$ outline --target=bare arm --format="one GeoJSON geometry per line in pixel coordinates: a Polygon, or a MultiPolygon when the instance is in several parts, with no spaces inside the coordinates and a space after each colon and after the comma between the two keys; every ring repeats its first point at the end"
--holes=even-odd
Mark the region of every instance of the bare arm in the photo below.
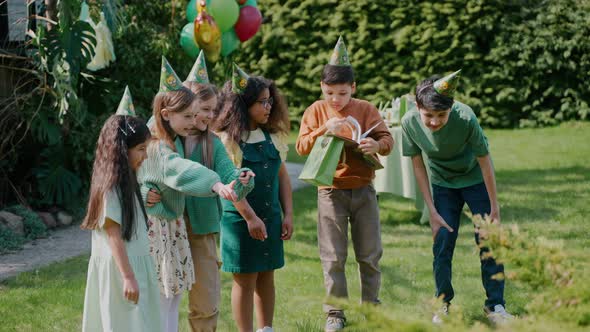
{"type": "Polygon", "coordinates": [[[285,163],[283,162],[280,167],[278,176],[279,178],[279,193],[281,205],[283,210],[284,218],[282,226],[281,239],[285,240],[289,240],[291,238],[293,231],[293,212],[292,191],[290,179],[287,170],[285,163]]]}
{"type": "Polygon", "coordinates": [[[429,181],[423,160],[422,156],[419,154],[412,157],[412,160],[414,172],[418,185],[426,204],[428,208],[431,213],[436,211],[433,201],[429,181]]]}
{"type": "Polygon", "coordinates": [[[132,269],[130,265],[125,246],[121,234],[120,225],[109,218],[106,218],[104,228],[107,234],[110,247],[117,266],[121,275],[123,282],[124,297],[128,300],[136,304],[137,304],[139,297],[139,288],[132,269]]]}
{"type": "Polygon", "coordinates": [[[423,159],[421,154],[412,156],[413,168],[418,185],[427,206],[430,212],[430,223],[433,236],[433,240],[435,238],[441,226],[447,228],[449,232],[453,232],[453,230],[444,220],[439,214],[434,205],[430,189],[430,185],[423,159]]]}
{"type": "Polygon", "coordinates": [[[491,159],[490,154],[481,157],[477,157],[477,160],[481,169],[487,191],[489,198],[491,207],[490,218],[494,221],[500,223],[500,211],[498,202],[497,197],[497,192],[496,185],[495,174],[493,166],[491,159]]]}
{"type": "Polygon", "coordinates": [[[246,199],[245,198],[241,200],[233,203],[236,208],[240,214],[246,221],[248,228],[250,236],[255,239],[263,241],[267,238],[266,228],[263,222],[256,214],[246,199]]]}

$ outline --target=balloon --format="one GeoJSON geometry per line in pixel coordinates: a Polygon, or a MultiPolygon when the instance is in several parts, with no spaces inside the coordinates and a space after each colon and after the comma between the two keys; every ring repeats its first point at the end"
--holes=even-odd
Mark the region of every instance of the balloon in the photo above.
{"type": "Polygon", "coordinates": [[[212,0],[210,5],[208,7],[210,13],[219,27],[220,31],[224,32],[232,28],[238,19],[240,9],[238,5],[235,0],[212,0]]]}
{"type": "Polygon", "coordinates": [[[237,0],[237,1],[240,6],[244,5],[247,1],[248,0],[237,0]]]}
{"type": "Polygon", "coordinates": [[[242,0],[238,0],[239,3],[241,7],[248,6],[257,7],[257,1],[255,0],[248,0],[244,1],[242,0]]]}
{"type": "Polygon", "coordinates": [[[249,39],[255,35],[259,28],[262,22],[262,17],[260,12],[257,8],[250,6],[245,6],[240,9],[240,14],[238,20],[235,25],[235,30],[237,35],[239,39],[243,42],[249,39]]]}
{"type": "Polygon", "coordinates": [[[224,58],[225,57],[230,54],[238,48],[240,44],[240,42],[236,34],[234,29],[230,29],[222,34],[221,39],[221,54],[224,58]]]}
{"type": "Polygon", "coordinates": [[[184,51],[191,57],[195,59],[199,55],[200,50],[198,46],[195,41],[194,34],[194,23],[187,23],[183,28],[180,35],[180,44],[184,51]]]}
{"type": "Polygon", "coordinates": [[[198,15],[197,6],[197,0],[190,0],[187,6],[186,11],[186,17],[188,21],[189,22],[193,22],[197,16],[198,15]]]}
{"type": "Polygon", "coordinates": [[[214,62],[218,61],[221,48],[221,33],[215,21],[212,16],[208,14],[206,9],[204,9],[197,17],[194,23],[194,34],[195,40],[205,53],[208,60],[214,62]]]}

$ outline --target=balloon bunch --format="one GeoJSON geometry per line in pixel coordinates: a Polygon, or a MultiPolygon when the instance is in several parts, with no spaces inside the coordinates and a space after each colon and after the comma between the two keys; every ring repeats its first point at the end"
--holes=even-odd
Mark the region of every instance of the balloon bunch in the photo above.
{"type": "Polygon", "coordinates": [[[262,22],[262,15],[258,9],[256,0],[190,0],[186,10],[189,23],[184,26],[180,35],[180,45],[187,54],[195,59],[198,55],[201,48],[204,51],[208,61],[217,62],[221,56],[226,57],[237,49],[240,43],[252,38],[258,31],[262,22]]]}

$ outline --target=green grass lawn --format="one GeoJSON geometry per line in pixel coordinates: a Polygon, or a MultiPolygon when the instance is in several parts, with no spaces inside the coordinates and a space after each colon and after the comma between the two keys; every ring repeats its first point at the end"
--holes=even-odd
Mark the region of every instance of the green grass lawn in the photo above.
{"type": "MultiPolygon", "coordinates": [[[[485,130],[490,142],[496,170],[503,224],[518,224],[521,230],[529,232],[532,237],[563,241],[568,253],[575,263],[575,272],[581,274],[589,272],[590,225],[587,217],[590,213],[590,123],[569,123],[554,128],[515,130],[485,130]]],[[[398,322],[409,324],[406,328],[415,331],[439,330],[430,325],[431,300],[434,290],[432,274],[431,233],[427,226],[419,224],[420,213],[414,209],[414,202],[389,195],[381,195],[380,202],[384,253],[381,263],[383,273],[381,295],[382,305],[377,311],[398,322]]],[[[75,331],[80,330],[88,256],[85,255],[38,271],[22,274],[0,284],[0,331],[75,331]]],[[[275,321],[277,331],[321,331],[325,320],[320,308],[324,294],[322,272],[318,256],[316,238],[316,196],[314,188],[306,188],[294,194],[295,218],[295,237],[285,245],[286,267],[276,272],[277,299],[275,321]]],[[[470,221],[464,217],[454,259],[454,284],[456,292],[453,308],[457,314],[462,313],[463,324],[473,331],[489,330],[482,308],[485,294],[481,285],[479,262],[470,221]]],[[[516,315],[527,316],[526,306],[536,295],[530,286],[522,282],[508,280],[506,287],[507,308],[516,315]]],[[[224,273],[223,278],[221,313],[219,331],[235,331],[230,308],[231,275],[224,273]]],[[[359,300],[359,280],[353,252],[351,248],[347,265],[348,285],[351,303],[359,300]]],[[[347,314],[351,327],[348,331],[365,331],[358,327],[372,316],[362,308],[353,307],[347,314]]],[[[548,321],[528,328],[539,331],[573,330],[575,325],[562,326],[560,321],[548,321]]],[[[181,331],[189,331],[186,320],[187,306],[185,297],[181,306],[181,331]]],[[[384,331],[398,331],[403,326],[389,326],[384,331]]],[[[454,330],[451,323],[444,330],[454,330]]]]}

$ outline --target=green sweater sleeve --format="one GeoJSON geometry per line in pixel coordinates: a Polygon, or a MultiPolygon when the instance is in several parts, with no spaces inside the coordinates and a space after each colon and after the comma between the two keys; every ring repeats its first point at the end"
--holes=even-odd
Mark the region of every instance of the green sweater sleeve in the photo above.
{"type": "Polygon", "coordinates": [[[206,197],[217,195],[211,189],[216,182],[220,182],[220,178],[216,173],[200,164],[181,157],[181,156],[164,143],[160,143],[148,147],[148,158],[143,163],[140,172],[140,183],[162,184],[174,190],[188,195],[206,197]]]}
{"type": "Polygon", "coordinates": [[[245,171],[252,171],[248,168],[243,168],[237,169],[229,158],[225,148],[219,139],[214,139],[214,162],[213,166],[215,171],[220,177],[222,183],[227,184],[236,179],[236,182],[234,188],[239,200],[243,199],[254,187],[254,178],[250,178],[248,184],[244,186],[238,179],[241,173],[245,171]]]}
{"type": "Polygon", "coordinates": [[[147,204],[147,195],[150,189],[152,189],[146,184],[148,183],[142,183],[140,187],[140,191],[142,199],[142,204],[145,205],[147,204]]]}
{"type": "Polygon", "coordinates": [[[186,194],[194,196],[213,196],[217,195],[211,189],[215,183],[220,182],[220,177],[214,172],[200,164],[181,157],[179,154],[170,150],[163,159],[165,171],[163,181],[168,187],[186,194]]]}

